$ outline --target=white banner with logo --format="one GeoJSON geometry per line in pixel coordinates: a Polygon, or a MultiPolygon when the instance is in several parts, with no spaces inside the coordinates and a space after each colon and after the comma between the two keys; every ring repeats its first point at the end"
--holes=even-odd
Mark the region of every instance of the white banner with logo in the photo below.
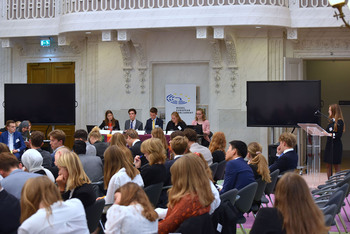
{"type": "Polygon", "coordinates": [[[166,121],[166,125],[171,119],[171,113],[175,111],[178,112],[181,118],[187,125],[191,125],[192,121],[195,119],[196,107],[196,84],[170,84],[166,86],[165,93],[165,97],[166,121]]]}

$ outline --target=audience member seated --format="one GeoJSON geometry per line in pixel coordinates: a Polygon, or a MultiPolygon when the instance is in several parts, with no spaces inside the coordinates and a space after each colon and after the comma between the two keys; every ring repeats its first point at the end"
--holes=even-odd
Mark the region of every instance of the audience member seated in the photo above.
{"type": "Polygon", "coordinates": [[[321,210],[316,205],[312,197],[309,189],[304,179],[300,176],[298,174],[289,172],[284,175],[278,182],[276,187],[274,208],[261,208],[258,213],[254,223],[250,232],[250,234],[284,233],[303,233],[312,234],[327,233],[328,229],[325,225],[323,214],[321,210]]]}
{"type": "Polygon", "coordinates": [[[183,131],[175,130],[177,131],[172,132],[170,135],[169,147],[170,159],[174,159],[174,155],[175,156],[171,148],[170,141],[176,137],[177,136],[183,136],[184,138],[185,134],[184,135],[183,131]]]}
{"type": "Polygon", "coordinates": [[[123,134],[119,133],[114,133],[116,134],[113,134],[110,140],[110,145],[115,145],[119,147],[127,157],[128,158],[129,158],[131,163],[133,163],[134,159],[134,158],[131,151],[127,146],[127,143],[125,138],[123,134]]]}
{"type": "MultiPolygon", "coordinates": [[[[62,147],[56,151],[55,156],[55,162],[58,160],[59,157],[65,153],[71,152],[71,148],[70,150],[69,148],[65,146],[63,147],[62,147]]],[[[56,164],[56,163],[54,163],[54,166],[50,168],[50,170],[54,176],[55,178],[56,179],[57,179],[59,170],[56,164]]]]}
{"type": "Polygon", "coordinates": [[[184,131],[187,125],[186,124],[181,118],[178,113],[179,112],[173,112],[171,115],[171,119],[167,124],[166,129],[167,133],[169,131],[175,131],[177,130],[184,131]]]}
{"type": "Polygon", "coordinates": [[[22,137],[25,142],[28,142],[30,138],[30,131],[31,125],[30,121],[26,120],[25,120],[23,121],[22,121],[18,127],[17,131],[21,133],[22,137]]]}
{"type": "Polygon", "coordinates": [[[23,188],[21,203],[21,225],[18,230],[18,234],[35,233],[70,233],[85,234],[89,233],[84,208],[80,200],[76,199],[73,199],[63,202],[58,189],[53,182],[44,176],[37,178],[33,178],[27,181],[23,188]]]}
{"type": "Polygon", "coordinates": [[[256,180],[260,178],[264,181],[268,183],[272,182],[271,181],[270,172],[268,166],[267,160],[266,159],[262,154],[262,147],[259,143],[255,142],[253,142],[248,145],[248,152],[247,154],[248,164],[251,168],[254,174],[254,176],[256,180]]]}
{"type": "Polygon", "coordinates": [[[97,126],[93,128],[89,134],[89,140],[92,145],[96,148],[96,155],[100,157],[102,160],[103,162],[103,156],[105,151],[109,145],[108,143],[104,142],[102,142],[102,137],[100,133],[100,130],[97,126]]]}
{"type": "Polygon", "coordinates": [[[167,140],[164,134],[164,132],[161,128],[157,128],[153,130],[152,129],[151,136],[152,134],[152,138],[157,138],[161,140],[163,147],[164,148],[166,153],[166,157],[169,158],[170,156],[169,152],[169,148],[167,140]]]}
{"type": "Polygon", "coordinates": [[[43,160],[42,156],[41,155],[37,150],[33,149],[27,149],[22,156],[22,162],[25,169],[25,171],[32,173],[36,173],[38,174],[45,175],[53,182],[55,182],[55,179],[53,175],[50,170],[47,169],[42,166],[43,160]]]}
{"type": "Polygon", "coordinates": [[[117,189],[114,196],[115,200],[114,204],[108,209],[107,214],[107,221],[105,227],[105,233],[118,233],[122,234],[139,233],[158,233],[158,215],[153,209],[152,205],[143,189],[135,183],[129,182],[117,189]]]}
{"type": "Polygon", "coordinates": [[[195,130],[187,128],[184,132],[185,135],[188,139],[189,144],[188,142],[190,152],[198,152],[202,154],[207,162],[209,166],[213,163],[213,160],[212,155],[209,149],[197,143],[197,134],[195,131],[195,130]]]}
{"type": "Polygon", "coordinates": [[[78,129],[80,130],[76,130],[73,136],[75,140],[80,140],[85,142],[86,144],[86,155],[97,156],[97,154],[95,146],[91,144],[90,143],[87,139],[88,139],[88,132],[83,129],[78,129]]]}
{"type": "Polygon", "coordinates": [[[283,152],[279,157],[269,168],[271,172],[275,171],[277,169],[281,170],[280,171],[280,175],[287,171],[291,170],[296,169],[298,161],[298,156],[296,152],[295,152],[293,148],[294,148],[297,142],[296,140],[296,136],[291,133],[285,132],[280,135],[279,140],[280,144],[279,147],[282,152],[283,150],[283,152]]]}
{"type": "Polygon", "coordinates": [[[182,222],[191,217],[198,216],[210,212],[210,205],[213,201],[214,197],[210,187],[210,183],[208,177],[204,176],[206,173],[205,169],[201,160],[198,156],[190,155],[184,155],[175,162],[171,168],[172,182],[173,186],[169,190],[169,197],[168,210],[165,219],[159,222],[158,229],[158,233],[162,234],[165,233],[171,233],[175,232],[182,222]]]}
{"type": "MultiPolygon", "coordinates": [[[[138,134],[135,130],[131,129],[129,129],[125,132],[125,136],[126,140],[128,146],[131,151],[133,157],[134,159],[136,155],[143,156],[142,152],[141,151],[141,145],[142,143],[139,138],[138,134]]],[[[146,157],[141,157],[141,166],[143,166],[148,163],[146,157]]]]}
{"type": "Polygon", "coordinates": [[[144,187],[154,184],[160,183],[165,181],[166,175],[166,170],[164,164],[166,159],[165,152],[163,145],[160,139],[154,138],[150,138],[143,142],[141,146],[141,150],[144,156],[149,162],[149,164],[144,166],[141,169],[141,161],[140,156],[135,156],[135,167],[140,169],[142,178],[144,183],[144,187]]]}
{"type": "Polygon", "coordinates": [[[203,109],[199,108],[198,108],[196,112],[196,115],[195,120],[192,121],[191,125],[198,125],[203,128],[202,129],[203,134],[202,143],[200,143],[204,146],[208,147],[210,142],[210,137],[209,139],[210,133],[210,124],[208,120],[207,121],[206,116],[203,109]]]}
{"type": "Polygon", "coordinates": [[[6,121],[6,127],[7,131],[3,132],[0,136],[0,142],[6,144],[9,148],[12,153],[16,156],[19,161],[21,157],[21,156],[26,148],[26,146],[22,137],[21,133],[16,131],[16,125],[14,121],[13,120],[10,120],[6,121]]]}
{"type": "Polygon", "coordinates": [[[55,160],[55,155],[57,150],[63,147],[64,147],[65,139],[66,139],[66,135],[62,130],[58,129],[51,131],[48,136],[49,136],[50,141],[50,145],[53,151],[51,155],[52,161],[54,164],[55,160]]]}
{"type": "Polygon", "coordinates": [[[10,152],[10,151],[7,145],[3,143],[0,143],[0,153],[7,152],[11,153],[10,152]]]}
{"type": "Polygon", "coordinates": [[[59,170],[59,175],[56,180],[60,192],[61,192],[63,200],[67,200],[73,198],[78,198],[83,204],[84,208],[88,207],[94,203],[96,199],[96,196],[92,185],[88,177],[84,171],[82,164],[78,156],[73,152],[67,152],[58,157],[56,164],[59,170]]]}
{"type": "Polygon", "coordinates": [[[103,177],[103,164],[101,158],[97,156],[87,155],[86,154],[86,146],[85,142],[80,140],[76,140],[75,142],[74,140],[73,150],[78,156],[83,166],[83,168],[86,174],[92,182],[95,182],[100,181],[103,177]]]}
{"type": "Polygon", "coordinates": [[[51,169],[52,165],[52,158],[49,152],[40,148],[44,145],[44,137],[45,139],[44,133],[43,133],[40,131],[35,131],[31,133],[31,137],[29,140],[30,145],[31,149],[34,149],[38,151],[41,155],[43,159],[43,161],[42,165],[44,168],[51,169]]]}
{"type": "Polygon", "coordinates": [[[21,195],[21,191],[23,186],[28,179],[31,178],[41,176],[41,175],[34,173],[30,173],[26,172],[19,168],[20,164],[17,158],[12,154],[8,152],[4,152],[0,154],[0,174],[3,178],[1,182],[1,186],[9,193],[16,197],[18,199],[20,199],[21,195]]]}
{"type": "Polygon", "coordinates": [[[119,122],[118,120],[114,118],[113,113],[111,110],[107,110],[105,113],[105,121],[104,119],[99,127],[99,128],[103,130],[111,130],[109,131],[116,130],[120,130],[119,122]]]}
{"type": "Polygon", "coordinates": [[[157,108],[153,107],[150,110],[150,118],[146,121],[145,130],[147,134],[150,134],[152,130],[156,128],[160,128],[163,129],[163,120],[157,117],[157,112],[158,112],[157,108]]]}
{"type": "Polygon", "coordinates": [[[220,195],[230,190],[235,188],[239,190],[251,183],[255,182],[253,170],[248,166],[243,157],[247,156],[247,146],[244,142],[235,140],[230,142],[229,150],[227,150],[225,160],[227,161],[225,171],[224,182],[223,187],[220,192],[220,195]]]}
{"type": "Polygon", "coordinates": [[[106,204],[112,204],[114,201],[114,194],[117,189],[128,182],[133,182],[137,184],[143,188],[144,184],[142,178],[139,171],[133,166],[129,159],[118,146],[112,145],[106,149],[104,157],[105,158],[104,169],[104,185],[106,190],[107,188],[107,193],[105,198],[106,204]]]}
{"type": "MultiPolygon", "coordinates": [[[[0,233],[16,233],[17,230],[20,224],[19,219],[20,221],[20,210],[21,210],[19,201],[17,198],[10,194],[0,186],[0,211],[1,209],[0,216],[0,233]]],[[[0,185],[1,183],[1,178],[0,180],[0,185]]]]}
{"type": "Polygon", "coordinates": [[[126,120],[125,123],[124,130],[130,129],[139,130],[143,130],[143,123],[135,118],[137,113],[135,109],[133,108],[132,108],[128,110],[129,118],[129,120],[126,120]]]}
{"type": "Polygon", "coordinates": [[[222,132],[215,132],[210,142],[209,149],[210,153],[211,152],[213,159],[213,163],[217,162],[218,163],[225,160],[225,155],[226,141],[225,134],[222,132]]]}

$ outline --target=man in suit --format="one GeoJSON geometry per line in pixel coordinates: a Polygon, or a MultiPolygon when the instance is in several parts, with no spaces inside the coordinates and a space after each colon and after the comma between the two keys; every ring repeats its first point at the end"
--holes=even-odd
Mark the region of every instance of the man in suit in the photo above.
{"type": "Polygon", "coordinates": [[[74,143],[73,147],[73,151],[77,154],[81,162],[82,162],[83,168],[85,172],[91,181],[94,182],[100,181],[103,176],[103,164],[101,158],[97,156],[89,155],[86,154],[86,144],[84,141],[80,140],[75,140],[74,143]]]}
{"type": "Polygon", "coordinates": [[[88,140],[87,141],[88,136],[88,132],[83,129],[78,129],[80,130],[76,130],[74,134],[74,139],[76,140],[80,140],[85,142],[86,146],[86,155],[96,156],[97,154],[96,147],[94,145],[90,144],[88,140]]]}
{"type": "Polygon", "coordinates": [[[51,169],[52,165],[52,158],[49,152],[40,148],[45,143],[43,142],[45,137],[44,135],[45,134],[40,131],[35,131],[31,134],[31,138],[29,140],[29,144],[30,142],[31,149],[35,149],[40,153],[43,158],[43,163],[42,165],[44,168],[51,169]]]}
{"type": "Polygon", "coordinates": [[[125,133],[126,141],[133,156],[135,158],[136,155],[139,155],[141,159],[141,166],[142,166],[148,163],[148,161],[141,151],[141,146],[142,142],[140,140],[137,132],[133,129],[127,129],[125,133]]]}
{"type": "Polygon", "coordinates": [[[296,137],[295,135],[291,133],[285,132],[280,135],[279,140],[280,144],[278,148],[283,153],[279,155],[277,160],[269,167],[271,173],[277,169],[281,170],[280,171],[280,175],[287,171],[294,169],[297,167],[298,160],[298,156],[296,152],[295,153],[294,148],[297,142],[296,137]]]}
{"type": "Polygon", "coordinates": [[[17,233],[17,230],[20,225],[20,203],[18,199],[17,199],[6,191],[0,186],[0,205],[2,212],[0,212],[0,233],[17,233]]]}
{"type": "Polygon", "coordinates": [[[63,147],[64,147],[64,143],[65,141],[66,135],[63,131],[59,129],[54,129],[56,130],[51,131],[48,136],[49,136],[50,141],[50,145],[53,151],[51,155],[53,164],[55,161],[55,154],[57,150],[63,147]]]}
{"type": "Polygon", "coordinates": [[[136,119],[136,113],[137,113],[135,109],[133,108],[132,108],[128,110],[129,117],[130,119],[125,121],[125,125],[124,130],[131,129],[139,130],[143,130],[143,123],[140,121],[136,119]]]}
{"type": "Polygon", "coordinates": [[[220,195],[230,190],[235,188],[239,190],[243,188],[253,182],[255,182],[254,174],[250,166],[245,162],[244,158],[247,154],[247,145],[241,141],[236,140],[229,142],[230,146],[226,153],[225,158],[226,162],[225,174],[223,187],[220,192],[220,195]]]}
{"type": "Polygon", "coordinates": [[[163,129],[163,120],[157,117],[157,108],[153,107],[150,110],[150,118],[146,121],[145,130],[147,134],[150,134],[153,129],[159,127],[162,129],[163,129]]]}
{"type": "Polygon", "coordinates": [[[22,137],[21,133],[16,131],[16,125],[14,121],[9,119],[6,123],[6,125],[7,131],[3,132],[0,137],[0,142],[1,142],[7,145],[12,153],[20,160],[21,156],[26,148],[26,146],[22,137]]]}

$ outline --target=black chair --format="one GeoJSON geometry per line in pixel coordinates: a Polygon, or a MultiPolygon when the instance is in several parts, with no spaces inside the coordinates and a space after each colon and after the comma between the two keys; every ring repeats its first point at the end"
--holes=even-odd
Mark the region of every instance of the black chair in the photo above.
{"type": "Polygon", "coordinates": [[[175,233],[188,234],[214,234],[215,232],[211,218],[209,214],[205,212],[205,214],[198,216],[191,217],[183,221],[180,226],[175,232],[175,233]]]}
{"type": "Polygon", "coordinates": [[[218,167],[218,163],[216,162],[214,163],[209,166],[212,172],[212,173],[213,178],[216,173],[218,167]]]}
{"type": "Polygon", "coordinates": [[[106,195],[106,190],[104,188],[104,181],[102,180],[103,181],[91,182],[91,183],[93,187],[93,191],[94,190],[97,197],[102,197],[106,195]]]}
{"type": "Polygon", "coordinates": [[[161,183],[149,185],[148,187],[144,188],[144,190],[148,197],[150,201],[156,209],[157,205],[157,204],[159,200],[159,199],[163,186],[163,182],[161,182],[161,183]]]}
{"type": "Polygon", "coordinates": [[[332,204],[332,205],[325,207],[325,209],[323,211],[325,221],[325,225],[328,227],[336,225],[335,220],[334,221],[336,214],[337,206],[336,204],[332,204]]]}
{"type": "MultiPolygon", "coordinates": [[[[256,192],[258,185],[257,181],[252,183],[243,188],[238,191],[238,195],[241,197],[236,201],[235,206],[238,210],[240,212],[243,214],[249,212],[253,202],[256,192]]],[[[243,226],[243,225],[246,221],[246,219],[243,215],[237,219],[237,222],[240,226],[243,233],[246,234],[246,232],[243,226]]]]}
{"type": "Polygon", "coordinates": [[[254,198],[251,208],[251,210],[253,213],[254,217],[256,216],[255,214],[257,213],[260,207],[261,203],[261,199],[265,190],[267,182],[265,181],[260,178],[256,181],[258,184],[258,185],[254,198]]]}
{"type": "Polygon", "coordinates": [[[101,218],[102,212],[104,208],[105,204],[105,199],[99,199],[101,200],[96,200],[95,203],[85,208],[86,215],[88,227],[90,233],[94,232],[98,226],[100,218],[101,218]]]}
{"type": "Polygon", "coordinates": [[[214,181],[223,180],[224,178],[225,169],[226,165],[226,161],[224,161],[226,160],[222,161],[219,163],[218,164],[217,169],[215,175],[213,175],[213,177],[214,181]]]}
{"type": "Polygon", "coordinates": [[[232,205],[233,207],[235,203],[237,198],[238,190],[236,189],[232,189],[226,192],[221,195],[220,194],[220,198],[221,202],[229,201],[232,205]]]}
{"type": "Polygon", "coordinates": [[[277,181],[279,173],[279,169],[278,169],[270,173],[271,181],[270,183],[266,184],[265,191],[265,195],[263,195],[261,199],[261,203],[267,204],[266,205],[267,208],[269,201],[270,199],[270,201],[273,206],[273,202],[271,198],[271,194],[273,194],[277,181]],[[266,195],[268,196],[269,200],[268,200],[265,196],[266,195]]]}

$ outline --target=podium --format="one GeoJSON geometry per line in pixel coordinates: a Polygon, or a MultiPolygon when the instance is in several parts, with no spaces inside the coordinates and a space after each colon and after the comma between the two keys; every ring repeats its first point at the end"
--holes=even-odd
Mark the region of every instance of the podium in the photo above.
{"type": "Polygon", "coordinates": [[[313,186],[317,186],[319,183],[320,164],[321,146],[321,137],[326,136],[331,136],[331,134],[327,132],[321,127],[317,124],[313,123],[298,123],[298,127],[299,125],[307,134],[307,147],[306,151],[307,159],[307,175],[311,177],[313,184],[313,186]]]}

